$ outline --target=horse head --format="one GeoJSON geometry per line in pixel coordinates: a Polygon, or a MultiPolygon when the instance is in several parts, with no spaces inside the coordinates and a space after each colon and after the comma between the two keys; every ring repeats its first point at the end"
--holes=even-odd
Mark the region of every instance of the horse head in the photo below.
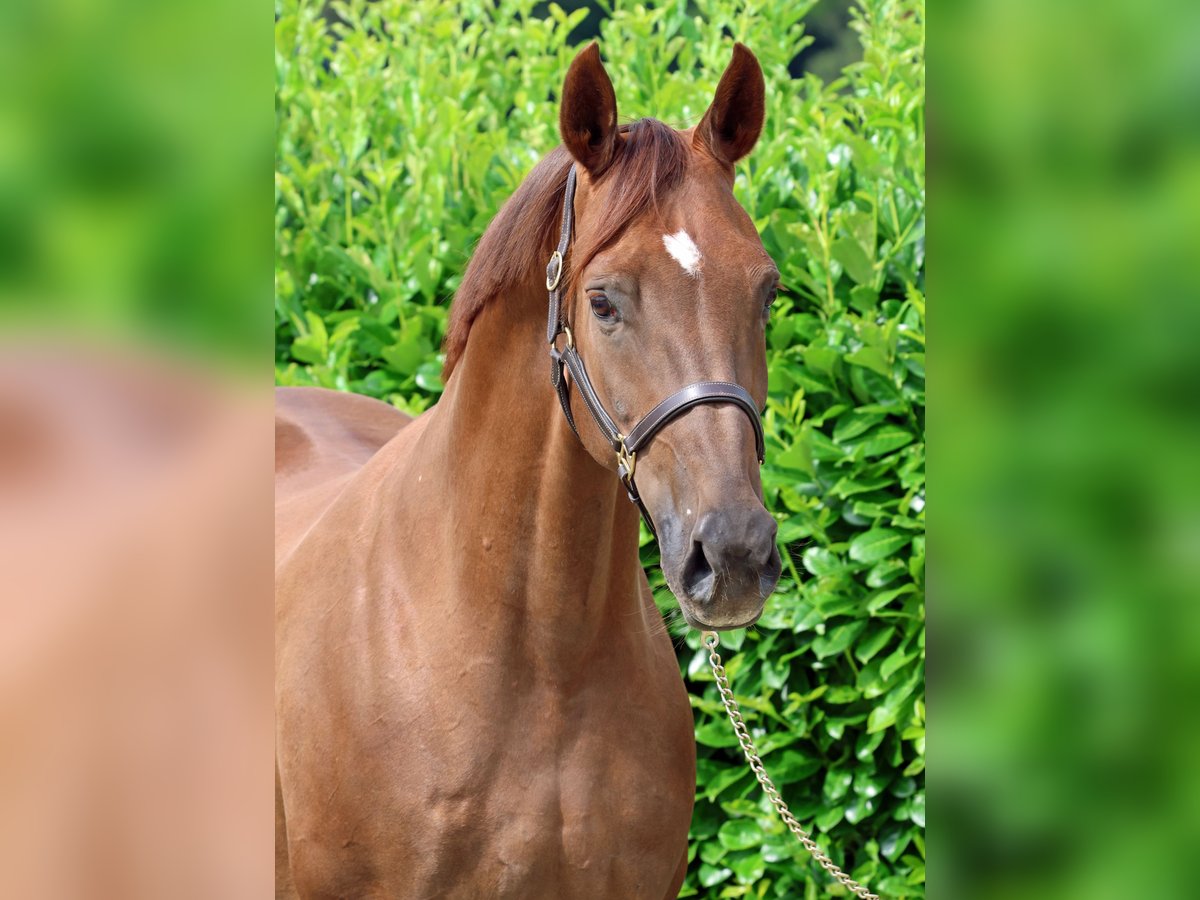
{"type": "MultiPolygon", "coordinates": [[[[593,43],[579,54],[568,71],[562,93],[559,131],[575,165],[574,234],[561,290],[562,315],[600,403],[624,436],[672,390],[719,381],[744,390],[741,406],[710,397],[670,418],[636,454],[637,494],[659,537],[663,571],[689,625],[707,630],[744,627],[758,618],[781,573],[781,558],[775,542],[777,524],[762,503],[757,414],[767,399],[765,328],[779,282],[778,270],[765,250],[752,221],[733,196],[734,164],[751,151],[762,129],[765,102],[763,75],[754,54],[738,43],[706,113],[697,126],[681,132],[653,120],[619,126],[614,88],[593,43]]],[[[589,453],[603,465],[615,469],[612,442],[582,414],[578,432],[589,453]]]]}

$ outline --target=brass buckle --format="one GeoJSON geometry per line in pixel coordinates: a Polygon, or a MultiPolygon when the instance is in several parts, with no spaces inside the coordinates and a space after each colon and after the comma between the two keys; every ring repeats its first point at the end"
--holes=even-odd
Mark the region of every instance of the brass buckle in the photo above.
{"type": "Polygon", "coordinates": [[[557,287],[560,281],[563,269],[563,255],[556,249],[552,255],[547,267],[546,288],[552,291],[557,287]],[[550,267],[555,265],[556,260],[557,264],[553,278],[549,274],[550,267]]]}
{"type": "Polygon", "coordinates": [[[562,330],[566,337],[566,348],[573,349],[575,345],[574,344],[573,335],[569,326],[564,325],[562,330]]]}
{"type": "Polygon", "coordinates": [[[618,467],[618,473],[628,488],[632,483],[636,465],[636,452],[630,453],[625,444],[625,439],[622,435],[619,439],[620,444],[616,452],[618,467]]]}

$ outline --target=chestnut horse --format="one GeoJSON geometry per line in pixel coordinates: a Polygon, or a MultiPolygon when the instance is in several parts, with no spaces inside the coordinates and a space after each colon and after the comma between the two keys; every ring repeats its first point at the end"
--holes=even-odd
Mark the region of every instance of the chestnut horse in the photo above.
{"type": "Polygon", "coordinates": [[[614,91],[593,43],[572,62],[562,91],[559,147],[537,165],[487,229],[466,271],[447,329],[446,390],[438,405],[414,421],[373,399],[310,389],[280,390],[277,417],[277,892],[279,896],[422,898],[675,898],[684,877],[695,782],[694,721],[673,650],[638,558],[639,510],[627,501],[613,452],[570,379],[575,435],[547,378],[547,275],[565,202],[575,216],[561,280],[561,316],[589,370],[598,399],[624,431],[665,395],[683,386],[718,379],[743,387],[741,405],[709,398],[666,423],[637,456],[637,485],[659,537],[663,570],[689,624],[708,629],[739,627],[756,620],[780,573],[774,521],[763,507],[754,428],[767,390],[764,327],[779,275],[733,193],[733,164],[752,150],[764,121],[764,80],[755,56],[739,44],[701,123],[682,132],[650,119],[619,127],[614,91]]]}

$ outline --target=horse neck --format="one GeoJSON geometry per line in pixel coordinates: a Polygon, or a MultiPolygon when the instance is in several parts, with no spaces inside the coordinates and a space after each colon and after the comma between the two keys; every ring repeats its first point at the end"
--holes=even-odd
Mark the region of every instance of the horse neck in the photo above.
{"type": "MultiPolygon", "coordinates": [[[[652,607],[647,611],[640,594],[641,571],[637,548],[638,517],[614,473],[596,463],[569,429],[549,380],[550,364],[544,338],[546,293],[533,288],[498,299],[481,310],[437,412],[440,452],[445,454],[446,496],[461,581],[473,589],[472,615],[494,617],[490,629],[544,653],[579,654],[589,645],[623,630],[646,636],[662,624],[652,607]]],[[[582,429],[592,425],[586,418],[577,420],[582,429]]]]}

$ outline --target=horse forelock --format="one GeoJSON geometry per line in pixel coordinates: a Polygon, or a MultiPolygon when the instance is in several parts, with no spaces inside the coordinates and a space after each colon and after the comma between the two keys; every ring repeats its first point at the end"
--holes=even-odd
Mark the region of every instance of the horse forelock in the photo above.
{"type": "MultiPolygon", "coordinates": [[[[452,306],[444,343],[443,380],[448,379],[464,350],[473,322],[483,308],[495,298],[531,279],[541,284],[547,262],[557,240],[567,173],[573,162],[568,152],[560,145],[538,163],[488,226],[469,262],[452,306]]],[[[585,245],[572,245],[564,273],[565,293],[572,291],[575,278],[596,255],[617,240],[630,224],[657,207],[683,180],[690,150],[682,134],[656,119],[646,118],[621,126],[618,154],[596,183],[609,186],[604,214],[585,245]]]]}

